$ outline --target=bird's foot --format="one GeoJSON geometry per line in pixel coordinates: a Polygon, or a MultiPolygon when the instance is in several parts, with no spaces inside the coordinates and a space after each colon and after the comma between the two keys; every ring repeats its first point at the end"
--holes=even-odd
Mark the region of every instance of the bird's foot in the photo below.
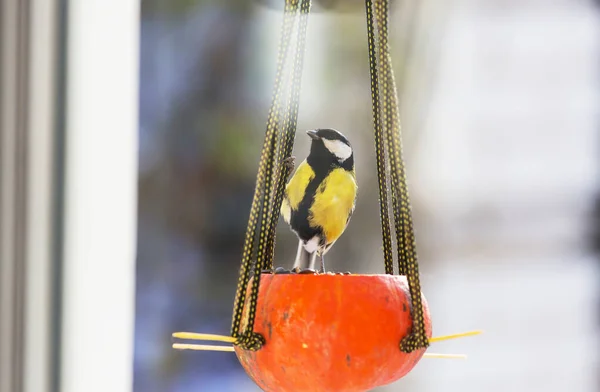
{"type": "Polygon", "coordinates": [[[282,160],[283,165],[288,169],[290,173],[294,170],[295,166],[295,156],[291,156],[282,160]]]}
{"type": "Polygon", "coordinates": [[[311,268],[307,267],[308,268],[302,268],[296,267],[289,271],[289,273],[294,274],[316,274],[317,272],[317,271],[311,268]]]}
{"type": "Polygon", "coordinates": [[[293,272],[285,269],[286,268],[281,267],[277,267],[274,271],[274,274],[282,275],[283,274],[290,274],[293,272]]]}

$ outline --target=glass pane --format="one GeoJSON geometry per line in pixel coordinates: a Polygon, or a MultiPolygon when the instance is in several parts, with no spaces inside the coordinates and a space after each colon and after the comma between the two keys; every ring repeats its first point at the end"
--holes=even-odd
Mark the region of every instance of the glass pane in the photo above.
{"type": "MultiPolygon", "coordinates": [[[[599,358],[589,350],[597,329],[589,308],[595,306],[597,279],[592,256],[581,249],[591,222],[585,208],[592,205],[597,186],[597,150],[593,147],[597,128],[597,70],[594,65],[600,43],[590,4],[565,7],[556,2],[395,1],[391,29],[393,61],[400,100],[404,148],[420,257],[422,286],[432,309],[435,335],[481,328],[487,335],[431,348],[432,352],[469,353],[470,362],[447,363],[425,358],[406,378],[380,391],[463,391],[499,390],[590,391],[599,358]],[[554,356],[542,355],[551,344],[554,356]]],[[[228,335],[241,253],[272,89],[281,16],[280,2],[265,0],[144,0],[141,25],[139,195],[135,376],[135,392],[258,391],[231,353],[174,351],[169,334],[178,330],[228,335]]],[[[351,140],[355,150],[359,197],[349,228],[327,255],[331,270],[371,273],[383,273],[364,8],[355,5],[333,13],[320,8],[310,17],[298,130],[294,152],[297,164],[306,157],[310,142],[302,131],[326,126],[340,130],[351,140]]],[[[298,240],[281,221],[277,236],[275,265],[291,268],[298,240]]]]}

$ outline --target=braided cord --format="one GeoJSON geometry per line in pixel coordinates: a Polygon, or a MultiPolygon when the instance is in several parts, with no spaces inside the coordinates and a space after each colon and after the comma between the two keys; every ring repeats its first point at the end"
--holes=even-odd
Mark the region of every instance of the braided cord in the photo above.
{"type": "Polygon", "coordinates": [[[275,181],[276,185],[273,198],[273,206],[269,220],[268,242],[266,256],[265,269],[273,269],[274,248],[276,233],[276,228],[285,191],[286,181],[290,174],[292,167],[284,163],[285,160],[290,158],[292,153],[296,131],[298,116],[302,75],[305,50],[307,23],[311,7],[311,0],[301,0],[300,11],[300,19],[297,34],[295,57],[292,73],[292,79],[289,100],[286,108],[282,130],[280,137],[278,154],[277,159],[278,164],[275,181]]]}
{"type": "Polygon", "coordinates": [[[271,106],[268,117],[266,132],[260,159],[254,195],[253,197],[245,240],[238,282],[235,299],[231,331],[231,336],[237,338],[236,344],[243,348],[250,350],[259,350],[265,342],[263,337],[253,332],[253,326],[255,317],[263,256],[267,240],[266,235],[266,221],[270,202],[270,198],[267,192],[271,188],[272,174],[272,165],[275,152],[276,139],[275,135],[278,123],[278,117],[284,62],[289,45],[294,18],[298,5],[298,0],[286,0],[284,15],[281,29],[274,89],[271,106]],[[244,334],[240,336],[240,328],[246,295],[252,264],[256,232],[259,216],[261,220],[257,260],[254,269],[254,279],[249,300],[248,324],[244,334]]]}
{"type": "Polygon", "coordinates": [[[372,106],[376,154],[377,172],[379,191],[380,217],[383,241],[383,246],[385,269],[385,274],[393,274],[393,254],[387,194],[387,182],[385,168],[385,148],[383,140],[383,131],[381,126],[380,113],[379,90],[379,80],[377,62],[377,56],[375,40],[375,33],[373,13],[373,0],[366,0],[367,27],[368,39],[368,50],[370,70],[372,106]]]}
{"type": "Polygon", "coordinates": [[[388,25],[388,0],[377,0],[375,4],[375,16],[379,39],[378,51],[379,69],[382,75],[382,92],[381,96],[383,101],[382,109],[384,121],[386,151],[390,159],[392,206],[398,256],[398,275],[408,275],[405,235],[406,219],[406,212],[403,205],[408,199],[402,155],[402,144],[399,151],[395,148],[394,139],[401,132],[399,120],[398,103],[393,71],[389,54],[388,25]]]}
{"type": "Polygon", "coordinates": [[[388,28],[389,8],[388,0],[376,0],[375,13],[379,43],[379,63],[383,88],[383,107],[386,136],[386,143],[390,157],[392,185],[392,199],[398,255],[399,273],[407,277],[412,306],[411,311],[413,322],[413,331],[403,339],[400,345],[401,350],[405,352],[411,352],[417,349],[427,347],[429,343],[426,335],[421,293],[415,237],[404,163],[402,155],[402,149],[397,92],[390,53],[388,28]]]}

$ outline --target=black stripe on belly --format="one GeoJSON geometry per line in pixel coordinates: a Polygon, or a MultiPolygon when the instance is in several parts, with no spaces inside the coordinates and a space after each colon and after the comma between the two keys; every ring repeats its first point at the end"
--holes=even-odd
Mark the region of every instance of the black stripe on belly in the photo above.
{"type": "Polygon", "coordinates": [[[309,211],[314,201],[314,197],[318,188],[331,170],[331,168],[316,171],[314,167],[313,168],[315,175],[306,187],[304,195],[296,210],[292,210],[291,215],[290,224],[291,228],[295,231],[300,239],[304,241],[308,241],[317,235],[324,241],[324,236],[322,227],[311,227],[309,223],[309,211]]]}

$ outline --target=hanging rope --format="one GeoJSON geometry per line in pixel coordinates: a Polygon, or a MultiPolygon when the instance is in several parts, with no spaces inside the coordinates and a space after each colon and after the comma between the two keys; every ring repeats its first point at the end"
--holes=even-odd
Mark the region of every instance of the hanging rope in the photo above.
{"type": "Polygon", "coordinates": [[[379,80],[377,62],[377,54],[376,50],[372,0],[366,0],[367,25],[368,37],[369,62],[370,68],[372,105],[376,152],[377,172],[379,191],[380,218],[382,231],[385,272],[387,274],[393,274],[393,256],[387,193],[387,182],[385,168],[385,148],[383,140],[383,133],[380,118],[379,85],[379,80]]]}
{"type": "MultiPolygon", "coordinates": [[[[292,168],[289,164],[296,130],[307,20],[310,9],[310,0],[302,0],[295,55],[292,70],[290,91],[281,122],[280,101],[284,68],[294,22],[298,9],[298,0],[286,0],[278,58],[273,98],[267,122],[267,128],[257,175],[256,187],[251,209],[235,301],[231,335],[236,338],[235,344],[247,350],[258,350],[265,344],[264,338],[253,330],[260,285],[260,275],[263,267],[272,269],[274,252],[275,232],[286,181],[292,168]],[[248,297],[248,318],[243,334],[240,330],[249,279],[253,272],[253,284],[248,297]],[[258,230],[257,262],[253,263],[254,248],[258,230]],[[277,132],[281,123],[281,133],[277,132]]],[[[388,32],[388,0],[376,0],[375,8],[372,0],[366,0],[372,101],[382,230],[386,274],[393,274],[393,252],[389,213],[386,171],[386,151],[389,155],[391,163],[391,194],[398,253],[398,272],[407,276],[412,303],[413,332],[401,342],[401,350],[408,352],[428,345],[424,324],[413,226],[403,161],[396,87],[389,53],[388,32]]]]}
{"type": "Polygon", "coordinates": [[[304,60],[306,37],[307,24],[311,6],[311,0],[302,0],[300,7],[300,19],[297,34],[294,62],[291,79],[292,79],[288,102],[284,115],[283,130],[280,134],[279,147],[277,159],[278,164],[276,178],[277,179],[273,197],[273,206],[269,220],[269,224],[267,252],[267,260],[265,263],[265,269],[269,270],[273,270],[274,248],[277,223],[279,219],[279,213],[283,199],[285,190],[286,182],[293,169],[293,165],[291,157],[296,133],[300,96],[302,72],[304,60]]]}
{"type": "MultiPolygon", "coordinates": [[[[403,352],[410,352],[428,346],[422,305],[415,237],[402,152],[400,133],[399,112],[396,87],[391,60],[389,45],[388,23],[389,7],[388,0],[377,0],[373,9],[373,0],[366,0],[372,97],[373,101],[373,114],[375,121],[375,139],[379,172],[380,160],[385,169],[385,154],[381,149],[381,131],[382,121],[376,119],[383,115],[383,126],[385,130],[385,139],[384,148],[389,152],[391,171],[392,205],[397,246],[399,274],[406,275],[412,304],[411,311],[413,322],[412,332],[402,340],[400,347],[403,352]],[[380,97],[377,84],[373,80],[382,84],[382,106],[379,101],[380,97]],[[378,51],[373,48],[375,32],[378,37],[378,51]]],[[[386,240],[385,232],[389,233],[389,218],[384,216],[388,211],[387,199],[381,196],[381,187],[387,185],[383,176],[378,176],[380,183],[380,210],[382,214],[382,230],[384,234],[384,257],[386,240]],[[388,225],[387,230],[384,223],[388,225]]],[[[388,262],[386,257],[386,274],[388,270],[388,262]]],[[[387,188],[382,192],[387,194],[387,188]]]]}
{"type": "MultiPolygon", "coordinates": [[[[249,349],[259,349],[264,343],[264,338],[253,334],[240,334],[240,328],[247,287],[253,263],[255,237],[259,217],[263,215],[264,204],[260,200],[265,198],[266,178],[270,179],[272,168],[274,139],[277,122],[276,118],[278,111],[279,99],[283,69],[291,32],[294,14],[297,7],[291,0],[286,0],[284,15],[281,31],[277,64],[272,102],[268,117],[266,133],[261,154],[254,195],[252,201],[249,219],[243,251],[239,277],[234,304],[234,310],[232,323],[231,336],[237,338],[236,344],[249,349]]],[[[260,274],[256,274],[255,285],[259,285],[260,274]]],[[[264,246],[264,233],[263,237],[259,237],[259,249],[262,241],[264,246]]]]}
{"type": "MultiPolygon", "coordinates": [[[[263,336],[254,332],[254,327],[260,282],[260,277],[263,266],[272,266],[275,227],[279,214],[283,191],[279,191],[279,184],[289,176],[290,167],[282,162],[291,155],[297,119],[300,75],[292,79],[298,82],[296,88],[292,85],[284,122],[281,135],[277,138],[277,132],[280,122],[279,115],[283,73],[294,22],[298,9],[298,0],[286,0],[280,38],[273,96],[268,118],[265,139],[262,150],[246,236],[234,306],[231,332],[231,336],[237,338],[235,344],[246,350],[256,351],[266,343],[263,336]],[[253,272],[253,283],[248,299],[248,318],[245,330],[241,334],[240,329],[249,280],[253,272]],[[256,261],[253,264],[254,248],[258,229],[258,243],[256,261]],[[278,169],[273,176],[276,152],[278,156],[278,169]],[[277,191],[273,194],[273,182],[277,185],[277,191]]],[[[301,69],[305,39],[299,37],[302,31],[306,32],[306,22],[304,17],[304,28],[299,28],[294,74],[301,73],[301,69]]],[[[302,8],[307,15],[310,8],[310,0],[303,0],[302,8]]]]}

